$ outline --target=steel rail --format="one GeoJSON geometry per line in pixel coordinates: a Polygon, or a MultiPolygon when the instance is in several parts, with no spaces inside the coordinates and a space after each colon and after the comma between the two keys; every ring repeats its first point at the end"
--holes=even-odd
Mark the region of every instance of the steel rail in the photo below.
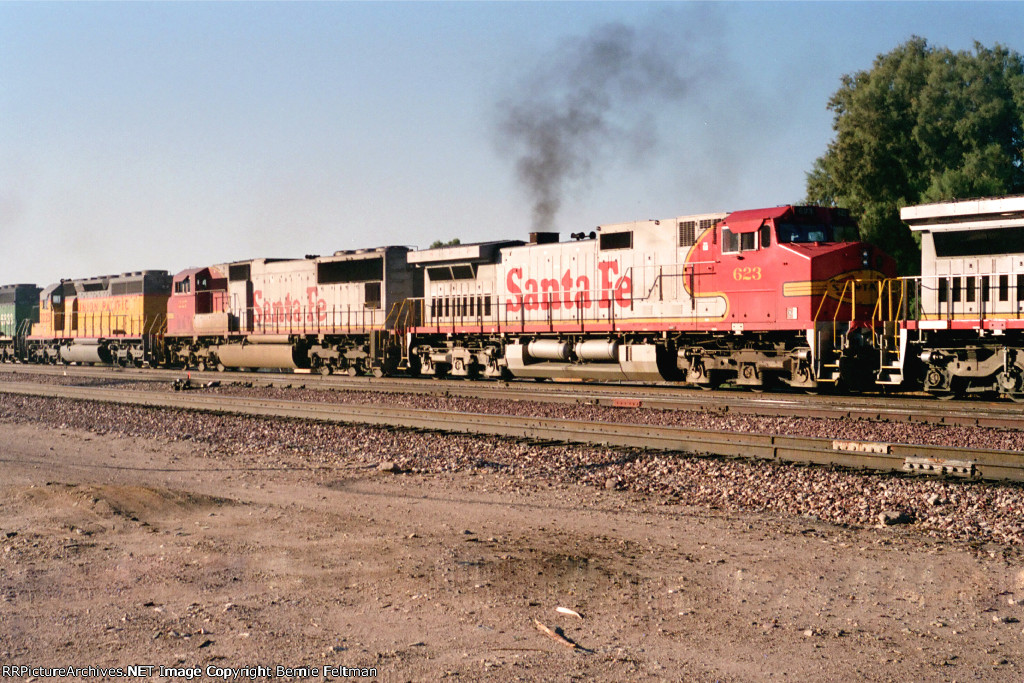
{"type": "MultiPolygon", "coordinates": [[[[312,390],[381,392],[496,400],[510,400],[720,413],[763,416],[782,416],[861,420],[1009,429],[1024,429],[1024,405],[975,401],[961,402],[940,402],[930,398],[870,396],[835,396],[774,393],[756,394],[728,391],[709,392],[668,385],[595,384],[572,382],[567,383],[438,381],[409,378],[373,379],[303,374],[190,372],[195,381],[241,381],[267,387],[301,387],[312,390]]],[[[0,365],[0,373],[23,372],[91,378],[116,378],[137,381],[164,381],[182,376],[184,371],[177,370],[0,365]]]]}
{"type": "Polygon", "coordinates": [[[809,437],[800,437],[575,420],[438,411],[387,406],[384,410],[374,405],[311,403],[291,400],[196,395],[189,392],[149,392],[91,387],[57,386],[15,382],[0,382],[0,392],[15,394],[277,418],[286,418],[500,436],[515,438],[683,452],[710,455],[916,473],[935,474],[973,479],[1024,481],[1024,452],[971,449],[908,444],[846,441],[809,437]]]}

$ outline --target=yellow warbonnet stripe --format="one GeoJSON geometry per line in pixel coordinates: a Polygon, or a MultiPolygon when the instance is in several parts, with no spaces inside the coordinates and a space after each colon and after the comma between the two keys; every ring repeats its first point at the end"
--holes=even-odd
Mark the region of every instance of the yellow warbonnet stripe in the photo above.
{"type": "Polygon", "coordinates": [[[787,282],[783,284],[783,296],[788,297],[811,296],[819,296],[827,294],[830,298],[837,299],[850,296],[849,290],[845,290],[847,281],[857,281],[856,285],[858,300],[866,296],[877,296],[873,288],[884,278],[877,271],[859,270],[841,274],[828,280],[787,282]]]}
{"type": "Polygon", "coordinates": [[[783,295],[787,297],[812,296],[818,296],[824,294],[828,288],[828,281],[798,281],[796,282],[786,282],[783,286],[783,295]]]}

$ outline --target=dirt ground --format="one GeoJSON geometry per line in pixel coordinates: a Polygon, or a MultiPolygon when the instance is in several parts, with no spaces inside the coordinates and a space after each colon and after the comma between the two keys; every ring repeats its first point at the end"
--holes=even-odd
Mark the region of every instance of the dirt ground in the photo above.
{"type": "MultiPolygon", "coordinates": [[[[391,473],[340,459],[335,466],[308,468],[303,463],[202,456],[187,443],[103,437],[80,431],[3,423],[0,431],[0,664],[37,667],[177,667],[147,671],[153,680],[185,680],[186,668],[199,667],[202,681],[236,667],[245,681],[262,665],[276,679],[286,666],[336,680],[368,672],[385,681],[459,680],[912,681],[1022,680],[1024,663],[1024,569],[1012,554],[931,541],[901,527],[846,529],[810,520],[680,507],[614,490],[517,481],[505,475],[472,471],[437,475],[391,473]]],[[[6,670],[11,679],[44,680],[40,671],[6,670]]]]}

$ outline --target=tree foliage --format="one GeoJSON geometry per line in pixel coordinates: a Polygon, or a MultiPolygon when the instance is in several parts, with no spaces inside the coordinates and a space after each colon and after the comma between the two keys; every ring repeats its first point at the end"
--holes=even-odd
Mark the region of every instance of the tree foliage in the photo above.
{"type": "Polygon", "coordinates": [[[432,242],[429,248],[432,249],[450,246],[456,246],[461,244],[461,240],[458,238],[454,238],[447,241],[440,240],[436,240],[432,242]]]}
{"type": "Polygon", "coordinates": [[[932,47],[922,38],[916,37],[876,59],[871,70],[843,76],[841,88],[834,93],[827,106],[834,114],[835,137],[807,175],[807,195],[810,202],[848,207],[859,219],[863,238],[891,252],[908,271],[916,268],[918,249],[908,229],[899,219],[899,208],[911,204],[1024,192],[1024,60],[1021,55],[1002,46],[989,49],[976,42],[972,53],[932,47]]]}

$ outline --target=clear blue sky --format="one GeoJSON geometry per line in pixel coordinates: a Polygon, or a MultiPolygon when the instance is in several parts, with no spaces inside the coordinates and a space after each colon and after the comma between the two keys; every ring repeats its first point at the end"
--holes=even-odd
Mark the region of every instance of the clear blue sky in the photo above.
{"type": "Polygon", "coordinates": [[[589,128],[565,149],[575,162],[553,186],[560,204],[551,224],[564,235],[603,223],[782,204],[803,198],[805,174],[833,136],[827,102],[843,74],[870,68],[874,58],[916,35],[953,50],[1000,43],[1024,53],[1024,3],[833,2],[771,3],[76,3],[0,2],[0,283],[38,282],[150,268],[170,269],[262,256],[293,256],[384,244],[427,245],[435,239],[481,240],[524,237],[532,227],[534,200],[516,174],[524,134],[538,134],[537,121],[562,121],[573,96],[583,94],[589,128]],[[534,123],[509,125],[513,113],[534,123]]]}

